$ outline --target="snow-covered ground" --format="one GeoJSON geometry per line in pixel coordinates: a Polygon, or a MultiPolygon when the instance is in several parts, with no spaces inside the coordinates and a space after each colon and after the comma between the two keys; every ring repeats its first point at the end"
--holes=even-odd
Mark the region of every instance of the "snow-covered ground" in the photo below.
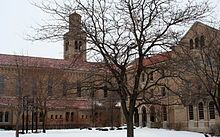
{"type": "MultiPolygon", "coordinates": [[[[47,130],[47,133],[32,133],[19,135],[22,137],[126,137],[126,130],[118,130],[100,131],[94,129],[92,130],[82,129],[84,130],[76,129],[66,129],[64,130],[47,130]]],[[[138,128],[134,130],[135,134],[135,137],[204,137],[204,135],[199,133],[183,131],[177,131],[161,129],[142,128],[138,128]]],[[[0,131],[0,137],[14,137],[15,135],[15,131],[0,131]]]]}

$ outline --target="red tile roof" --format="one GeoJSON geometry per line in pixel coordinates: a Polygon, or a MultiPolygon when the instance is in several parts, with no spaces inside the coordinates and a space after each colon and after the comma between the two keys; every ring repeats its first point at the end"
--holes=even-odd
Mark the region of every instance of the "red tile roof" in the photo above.
{"type": "Polygon", "coordinates": [[[165,52],[163,53],[157,54],[147,58],[145,58],[143,62],[144,66],[148,66],[156,64],[162,62],[169,60],[171,56],[171,52],[165,52]]]}
{"type": "Polygon", "coordinates": [[[101,63],[91,62],[85,62],[74,60],[55,59],[49,58],[36,57],[24,56],[14,55],[0,54],[0,66],[15,66],[20,65],[18,66],[35,67],[48,68],[65,69],[83,70],[83,71],[87,70],[88,71],[92,69],[96,69],[102,67],[101,63]]]}

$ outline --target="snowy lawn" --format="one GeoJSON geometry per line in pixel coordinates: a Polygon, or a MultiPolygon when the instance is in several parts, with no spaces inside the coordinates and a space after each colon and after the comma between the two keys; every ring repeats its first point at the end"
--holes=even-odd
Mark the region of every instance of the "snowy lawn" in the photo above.
{"type": "MultiPolygon", "coordinates": [[[[20,134],[20,137],[126,137],[126,130],[118,130],[100,131],[94,129],[92,130],[82,129],[84,130],[76,129],[65,129],[63,130],[47,130],[47,133],[38,133],[20,134]]],[[[138,128],[134,130],[135,133],[135,137],[204,137],[204,135],[199,133],[183,131],[177,131],[161,129],[142,128],[138,128]]],[[[15,136],[15,131],[0,131],[0,137],[11,137],[15,136]]]]}

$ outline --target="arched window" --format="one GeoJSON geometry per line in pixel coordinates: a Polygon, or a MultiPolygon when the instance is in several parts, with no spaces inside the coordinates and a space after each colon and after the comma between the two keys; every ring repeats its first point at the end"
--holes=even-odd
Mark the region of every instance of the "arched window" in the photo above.
{"type": "Polygon", "coordinates": [[[151,106],[150,109],[150,120],[151,122],[155,122],[155,110],[154,106],[151,106]]]}
{"type": "Polygon", "coordinates": [[[209,104],[209,118],[211,119],[215,119],[215,111],[214,102],[212,100],[209,104]]]}
{"type": "Polygon", "coordinates": [[[197,36],[195,39],[195,47],[196,49],[199,48],[199,38],[197,36]]]}
{"type": "Polygon", "coordinates": [[[193,39],[190,39],[189,43],[190,41],[190,49],[193,49],[193,39]]]}
{"type": "Polygon", "coordinates": [[[146,108],[144,107],[142,107],[142,126],[145,127],[146,127],[147,121],[147,117],[146,108]]]}
{"type": "Polygon", "coordinates": [[[162,108],[163,117],[163,121],[167,121],[167,109],[164,105],[162,108]]]}
{"type": "Polygon", "coordinates": [[[138,110],[139,109],[135,108],[134,117],[134,122],[135,126],[139,127],[137,126],[139,126],[139,117],[138,110]]]}
{"type": "Polygon", "coordinates": [[[9,112],[6,111],[5,114],[5,122],[9,122],[9,112]]]}
{"type": "Polygon", "coordinates": [[[188,109],[190,110],[188,110],[189,114],[189,120],[194,120],[194,117],[193,106],[191,105],[190,104],[188,109]]]}
{"type": "Polygon", "coordinates": [[[200,38],[200,47],[204,47],[205,45],[205,37],[202,35],[200,38]]]}
{"type": "Polygon", "coordinates": [[[204,119],[204,111],[203,104],[204,103],[200,102],[198,107],[199,111],[199,117],[200,121],[202,119],[204,119]]]}

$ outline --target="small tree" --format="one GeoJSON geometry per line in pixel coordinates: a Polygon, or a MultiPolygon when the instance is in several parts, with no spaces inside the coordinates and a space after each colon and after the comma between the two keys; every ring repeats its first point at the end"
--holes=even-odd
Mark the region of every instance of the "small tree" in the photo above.
{"type": "MultiPolygon", "coordinates": [[[[127,137],[134,137],[133,126],[133,117],[138,97],[146,91],[149,92],[150,88],[158,86],[163,77],[159,78],[152,83],[149,76],[156,70],[149,67],[145,68],[145,58],[153,55],[152,50],[159,49],[167,50],[168,47],[174,45],[176,36],[180,36],[180,31],[178,31],[177,27],[205,17],[210,10],[208,2],[197,3],[190,0],[183,4],[176,0],[172,1],[168,0],[143,0],[138,1],[134,0],[120,0],[116,1],[110,0],[87,0],[83,1],[77,0],[73,2],[68,1],[62,5],[55,2],[54,5],[42,3],[42,5],[36,4],[36,6],[48,13],[52,14],[57,22],[54,25],[49,23],[47,25],[43,25],[36,30],[41,33],[35,37],[31,37],[35,40],[43,40],[47,39],[54,40],[60,39],[66,29],[68,29],[68,15],[73,11],[79,11],[82,15],[82,29],[86,32],[91,51],[98,54],[96,57],[100,57],[108,71],[114,79],[114,84],[111,84],[120,98],[122,110],[126,120],[128,128],[127,129],[127,137]],[[140,85],[141,76],[144,71],[148,74],[144,87],[140,85]]],[[[141,101],[149,101],[149,98],[146,99],[141,101]]]]}

